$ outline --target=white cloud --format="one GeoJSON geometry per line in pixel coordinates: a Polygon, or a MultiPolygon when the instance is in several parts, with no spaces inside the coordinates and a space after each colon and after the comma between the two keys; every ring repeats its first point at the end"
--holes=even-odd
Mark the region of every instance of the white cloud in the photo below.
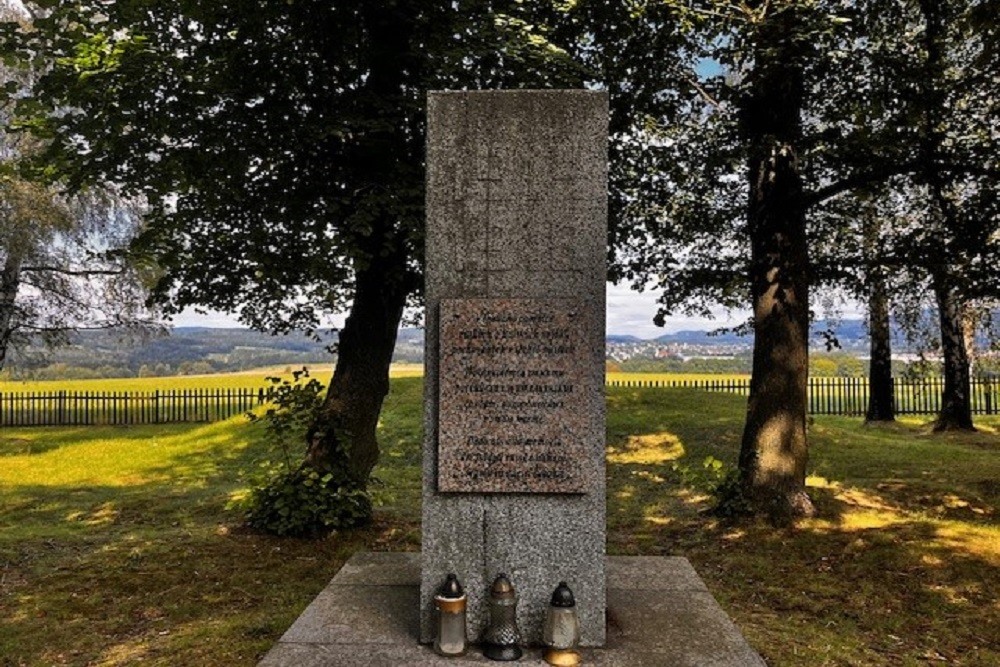
{"type": "Polygon", "coordinates": [[[743,323],[749,315],[749,311],[736,311],[730,316],[722,309],[712,309],[716,319],[681,316],[668,317],[663,328],[653,325],[653,319],[657,310],[657,292],[638,293],[631,290],[626,285],[613,285],[609,283],[607,287],[607,334],[632,335],[642,338],[654,338],[669,333],[685,330],[711,330],[726,326],[733,326],[743,323]]]}
{"type": "Polygon", "coordinates": [[[199,327],[222,328],[244,328],[242,324],[237,321],[235,317],[216,311],[209,311],[205,313],[197,313],[192,308],[187,308],[179,314],[174,317],[171,323],[175,327],[199,327]]]}
{"type": "MultiPolygon", "coordinates": [[[[744,322],[749,311],[740,311],[729,317],[720,308],[715,319],[675,316],[667,319],[664,328],[656,327],[652,321],[657,309],[655,292],[637,293],[622,285],[615,286],[609,283],[607,287],[607,330],[608,334],[631,335],[643,338],[654,338],[664,334],[684,330],[710,330],[725,326],[732,326],[744,322]]],[[[234,317],[214,310],[200,314],[189,308],[174,317],[172,324],[176,327],[201,327],[240,328],[244,326],[234,317]]],[[[344,316],[335,316],[328,322],[334,326],[343,326],[344,316]]]]}

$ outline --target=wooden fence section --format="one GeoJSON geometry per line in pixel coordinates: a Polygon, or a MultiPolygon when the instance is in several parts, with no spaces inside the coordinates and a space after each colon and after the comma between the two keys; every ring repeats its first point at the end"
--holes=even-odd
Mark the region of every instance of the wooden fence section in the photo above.
{"type": "Polygon", "coordinates": [[[248,412],[265,401],[265,389],[193,389],[185,390],[117,392],[65,391],[39,392],[0,392],[0,426],[136,425],[187,422],[209,422],[225,419],[237,414],[248,412]]]}
{"type": "MultiPolygon", "coordinates": [[[[866,413],[869,391],[867,377],[815,377],[808,380],[808,403],[810,413],[824,415],[862,416],[866,413]]],[[[941,377],[916,379],[893,378],[896,414],[933,414],[939,412],[944,381],[941,377]]],[[[655,387],[690,388],[748,395],[750,383],[749,378],[739,379],[709,380],[641,380],[608,382],[608,386],[635,387],[655,387]]],[[[971,380],[972,405],[973,415],[991,415],[1000,414],[1000,378],[976,377],[971,380]]]]}

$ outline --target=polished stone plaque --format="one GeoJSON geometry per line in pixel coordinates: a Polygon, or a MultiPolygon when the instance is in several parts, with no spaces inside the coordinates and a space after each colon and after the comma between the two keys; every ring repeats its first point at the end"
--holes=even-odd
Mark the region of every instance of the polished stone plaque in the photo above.
{"type": "Polygon", "coordinates": [[[589,422],[586,397],[590,355],[581,354],[588,342],[583,332],[582,303],[568,299],[453,299],[441,301],[438,487],[441,492],[510,493],[579,493],[586,490],[584,446],[589,422]]]}

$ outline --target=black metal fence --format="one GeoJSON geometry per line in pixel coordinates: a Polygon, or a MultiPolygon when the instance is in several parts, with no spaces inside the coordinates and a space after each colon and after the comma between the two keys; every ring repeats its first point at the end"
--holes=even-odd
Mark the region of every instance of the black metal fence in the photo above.
{"type": "MultiPolygon", "coordinates": [[[[808,398],[809,410],[811,414],[856,416],[865,414],[869,395],[868,379],[861,377],[815,377],[808,380],[808,398]]],[[[893,378],[896,414],[934,414],[940,410],[944,381],[942,377],[918,378],[893,378]]],[[[658,387],[689,388],[748,395],[751,381],[747,378],[734,379],[662,380],[642,380],[608,381],[608,387],[658,387]]],[[[971,380],[972,408],[974,415],[991,415],[1000,414],[1000,378],[976,377],[971,380]]]]}
{"type": "Polygon", "coordinates": [[[110,392],[82,391],[0,392],[0,426],[130,425],[218,421],[250,410],[265,402],[265,389],[226,389],[202,389],[110,392]]]}

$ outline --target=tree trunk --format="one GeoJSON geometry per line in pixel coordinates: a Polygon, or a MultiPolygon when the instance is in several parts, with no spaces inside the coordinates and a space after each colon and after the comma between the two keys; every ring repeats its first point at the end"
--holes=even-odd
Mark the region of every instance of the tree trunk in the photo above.
{"type": "Polygon", "coordinates": [[[750,91],[741,108],[741,130],[749,148],[749,186],[748,227],[751,246],[750,276],[755,335],[751,387],[739,461],[742,490],[751,510],[780,520],[814,513],[813,506],[805,491],[807,452],[806,423],[808,364],[808,259],[804,201],[795,145],[801,137],[800,115],[803,97],[800,43],[793,38],[799,25],[794,8],[773,14],[761,27],[750,91]]]}
{"type": "Polygon", "coordinates": [[[4,368],[15,322],[14,317],[18,292],[20,284],[20,277],[22,262],[20,255],[14,252],[9,252],[0,275],[0,371],[4,368]]]}
{"type": "Polygon", "coordinates": [[[309,430],[305,462],[320,471],[330,471],[344,465],[353,484],[358,488],[365,488],[379,455],[376,430],[382,404],[389,390],[389,370],[399,325],[410,288],[398,281],[389,280],[387,276],[400,273],[400,266],[389,268],[384,260],[357,274],[356,290],[351,310],[339,337],[335,370],[325,399],[321,419],[309,430]]]}
{"type": "Polygon", "coordinates": [[[921,159],[919,174],[928,186],[930,196],[929,211],[939,219],[930,221],[939,227],[938,233],[932,235],[933,244],[930,270],[935,298],[938,305],[944,370],[944,386],[940,412],[934,427],[935,431],[952,430],[973,430],[968,355],[965,344],[963,328],[963,300],[951,276],[957,276],[952,258],[949,254],[947,239],[961,235],[960,217],[947,193],[950,185],[939,163],[945,139],[941,131],[941,117],[948,109],[946,91],[941,84],[946,78],[946,64],[944,52],[945,28],[945,7],[936,0],[918,0],[925,23],[922,41],[926,54],[923,66],[925,87],[922,93],[922,123],[919,148],[921,159]]]}
{"type": "Polygon", "coordinates": [[[880,268],[870,272],[869,281],[870,292],[869,307],[870,358],[869,378],[869,398],[865,422],[885,422],[894,421],[894,402],[891,357],[891,337],[889,303],[886,291],[885,279],[880,268]]]}
{"type": "Polygon", "coordinates": [[[949,285],[947,279],[941,276],[935,276],[933,286],[939,312],[942,348],[944,363],[944,389],[942,395],[941,410],[934,426],[934,431],[955,430],[975,430],[972,417],[970,374],[970,366],[964,336],[962,304],[953,287],[949,285]]]}
{"type": "Polygon", "coordinates": [[[963,339],[968,361],[970,381],[975,376],[979,358],[976,337],[979,321],[979,317],[975,309],[966,301],[962,310],[963,315],[962,320],[963,339]]]}
{"type": "Polygon", "coordinates": [[[382,404],[389,390],[389,369],[406,298],[420,285],[408,266],[409,252],[404,232],[391,209],[400,164],[413,163],[420,157],[404,155],[415,144],[400,124],[393,122],[375,122],[408,105],[401,69],[406,66],[417,8],[404,2],[384,6],[369,2],[361,10],[367,39],[361,58],[369,70],[364,84],[365,95],[359,95],[358,117],[369,119],[375,127],[369,129],[365,141],[358,144],[349,161],[360,180],[370,183],[370,192],[382,192],[380,203],[372,205],[372,195],[359,206],[372,208],[375,224],[356,239],[363,258],[356,261],[355,292],[351,310],[339,337],[336,365],[320,418],[309,431],[305,463],[325,472],[345,467],[353,486],[364,489],[380,454],[376,431],[382,404]]]}

